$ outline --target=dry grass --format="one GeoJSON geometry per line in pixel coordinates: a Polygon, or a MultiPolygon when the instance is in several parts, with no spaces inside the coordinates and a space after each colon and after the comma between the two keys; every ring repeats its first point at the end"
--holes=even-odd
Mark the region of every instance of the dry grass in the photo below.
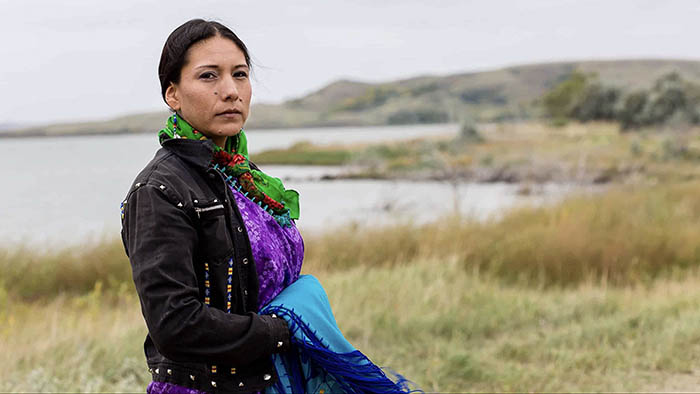
{"type": "Polygon", "coordinates": [[[143,392],[147,375],[142,345],[146,330],[140,314],[139,303],[134,293],[126,291],[121,294],[104,294],[99,286],[83,296],[59,295],[41,302],[21,302],[6,296],[2,298],[0,308],[0,365],[0,392],[143,392]]]}
{"type": "MultiPolygon", "coordinates": [[[[694,390],[700,365],[700,278],[692,275],[680,280],[657,280],[653,285],[619,288],[589,285],[541,290],[503,283],[493,278],[465,271],[458,258],[421,260],[391,268],[361,266],[345,271],[315,271],[328,293],[340,327],[352,343],[377,363],[404,374],[426,390],[439,392],[546,391],[638,391],[650,389],[694,390]]],[[[60,296],[42,302],[18,302],[3,296],[0,317],[0,391],[63,392],[143,392],[149,378],[142,352],[145,330],[136,297],[130,292],[115,295],[102,292],[99,287],[82,296],[60,296]]]]}
{"type": "MultiPolygon", "coordinates": [[[[327,286],[339,324],[351,341],[377,362],[390,366],[412,378],[426,390],[442,392],[544,391],[549,392],[584,391],[639,391],[651,386],[661,390],[672,383],[664,380],[671,375],[692,376],[700,367],[700,329],[695,322],[700,315],[700,289],[696,275],[680,281],[660,280],[649,288],[636,286],[623,288],[583,285],[575,288],[539,290],[528,287],[506,285],[487,277],[465,272],[457,259],[429,260],[392,269],[360,267],[345,273],[324,275],[322,280],[327,286]]],[[[688,386],[683,390],[694,390],[696,386],[688,386]]]]}
{"type": "MultiPolygon", "coordinates": [[[[341,328],[352,343],[381,365],[389,366],[431,391],[586,391],[695,390],[700,369],[700,276],[696,274],[700,256],[700,184],[696,182],[652,187],[619,187],[600,195],[575,197],[550,207],[519,209],[493,221],[477,223],[454,218],[422,226],[407,224],[378,229],[343,227],[322,235],[306,234],[305,272],[317,275],[326,288],[341,328]]],[[[25,248],[0,253],[0,366],[0,391],[142,391],[149,380],[141,350],[145,329],[131,281],[129,266],[119,241],[39,255],[25,248]]]]}
{"type": "Polygon", "coordinates": [[[466,270],[492,276],[508,282],[524,283],[536,287],[577,284],[589,281],[617,285],[647,283],[658,276],[681,275],[700,266],[700,201],[696,197],[700,191],[700,183],[651,187],[621,187],[599,195],[574,197],[554,206],[522,209],[508,213],[500,220],[482,223],[450,219],[422,226],[408,224],[378,229],[340,228],[309,239],[305,261],[306,269],[344,269],[361,264],[369,267],[384,266],[398,266],[415,259],[458,256],[466,270]]]}
{"type": "Polygon", "coordinates": [[[99,281],[105,290],[116,290],[133,287],[130,268],[120,240],[110,240],[56,251],[36,252],[26,246],[0,249],[0,284],[13,295],[25,299],[50,298],[60,293],[83,294],[92,290],[99,281]]]}
{"type": "MultiPolygon", "coordinates": [[[[369,228],[350,225],[328,230],[321,234],[305,234],[305,270],[342,271],[358,266],[375,267],[396,267],[417,259],[439,259],[457,256],[465,270],[491,276],[508,283],[523,283],[536,288],[574,285],[587,282],[621,285],[648,283],[658,277],[677,276],[696,270],[700,264],[700,201],[696,197],[700,192],[700,183],[693,183],[653,186],[621,186],[599,195],[574,197],[552,206],[519,209],[506,214],[501,219],[484,222],[447,218],[428,225],[403,224],[380,228],[369,228]]],[[[83,294],[91,290],[99,282],[105,291],[114,292],[132,288],[131,271],[120,241],[106,241],[98,244],[47,253],[37,253],[26,248],[0,249],[0,281],[4,290],[12,296],[26,300],[50,298],[60,293],[83,294]]]]}

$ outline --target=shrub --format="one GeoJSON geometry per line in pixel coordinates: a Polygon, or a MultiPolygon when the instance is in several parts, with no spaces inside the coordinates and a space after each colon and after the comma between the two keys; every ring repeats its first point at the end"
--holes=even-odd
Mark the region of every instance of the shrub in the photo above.
{"type": "Polygon", "coordinates": [[[382,105],[391,98],[399,95],[400,94],[397,90],[390,88],[380,86],[378,87],[369,87],[362,96],[349,98],[342,102],[336,110],[343,111],[361,111],[382,105]]]}
{"type": "Polygon", "coordinates": [[[578,101],[574,106],[569,116],[579,121],[584,122],[596,120],[614,120],[616,116],[616,107],[621,94],[617,88],[610,87],[606,87],[598,83],[595,83],[587,87],[578,101]]]}
{"type": "Polygon", "coordinates": [[[386,121],[390,124],[405,124],[428,123],[444,123],[449,120],[449,116],[445,111],[426,109],[421,110],[401,110],[391,114],[386,121]]]}
{"type": "Polygon", "coordinates": [[[546,115],[556,121],[557,120],[567,119],[571,117],[572,112],[584,94],[588,86],[589,76],[574,70],[568,78],[558,84],[543,96],[542,101],[546,115]]]}
{"type": "Polygon", "coordinates": [[[464,142],[480,142],[484,140],[479,133],[474,123],[470,121],[464,121],[461,126],[460,131],[458,135],[458,140],[464,142]]]}
{"type": "Polygon", "coordinates": [[[645,111],[648,100],[648,93],[642,91],[638,91],[627,96],[624,101],[622,108],[618,113],[618,119],[620,122],[622,130],[626,130],[639,127],[644,125],[647,123],[645,111]]]}
{"type": "Polygon", "coordinates": [[[460,100],[468,104],[482,104],[484,103],[502,105],[507,103],[507,98],[500,93],[501,88],[479,88],[475,89],[467,89],[460,94],[460,100]]]}

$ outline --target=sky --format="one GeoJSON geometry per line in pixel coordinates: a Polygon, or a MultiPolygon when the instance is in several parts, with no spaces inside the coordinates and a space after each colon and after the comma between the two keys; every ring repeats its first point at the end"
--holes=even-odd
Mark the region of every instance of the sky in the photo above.
{"type": "Polygon", "coordinates": [[[307,94],[339,79],[373,82],[397,80],[422,75],[444,75],[549,61],[634,58],[667,58],[700,59],[700,1],[696,0],[407,0],[181,1],[126,0],[112,1],[90,0],[0,0],[0,54],[0,124],[37,124],[65,121],[105,119],[126,114],[165,109],[157,76],[158,61],[167,35],[192,17],[216,20],[229,26],[248,46],[253,62],[253,103],[275,103],[307,94]]]}

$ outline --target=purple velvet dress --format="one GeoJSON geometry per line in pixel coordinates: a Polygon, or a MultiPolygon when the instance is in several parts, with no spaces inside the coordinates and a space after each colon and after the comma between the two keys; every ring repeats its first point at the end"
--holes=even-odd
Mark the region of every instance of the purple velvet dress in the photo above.
{"type": "MultiPolygon", "coordinates": [[[[267,304],[285,288],[298,279],[302,265],[304,250],[303,240],[295,225],[288,227],[282,227],[267,213],[260,207],[236,190],[232,189],[236,202],[241,214],[249,236],[252,253],[256,266],[259,282],[259,296],[258,309],[267,304]]],[[[151,382],[147,388],[147,394],[205,394],[206,392],[162,382],[151,382]]]]}

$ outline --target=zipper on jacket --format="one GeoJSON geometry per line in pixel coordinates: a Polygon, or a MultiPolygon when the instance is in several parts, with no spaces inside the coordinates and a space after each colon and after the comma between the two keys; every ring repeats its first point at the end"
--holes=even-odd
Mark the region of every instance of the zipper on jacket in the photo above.
{"type": "Polygon", "coordinates": [[[201,218],[201,214],[202,212],[206,212],[218,209],[223,209],[224,207],[224,205],[222,204],[218,204],[218,205],[207,207],[202,208],[196,207],[194,207],[195,212],[196,212],[198,217],[201,218]]]}

